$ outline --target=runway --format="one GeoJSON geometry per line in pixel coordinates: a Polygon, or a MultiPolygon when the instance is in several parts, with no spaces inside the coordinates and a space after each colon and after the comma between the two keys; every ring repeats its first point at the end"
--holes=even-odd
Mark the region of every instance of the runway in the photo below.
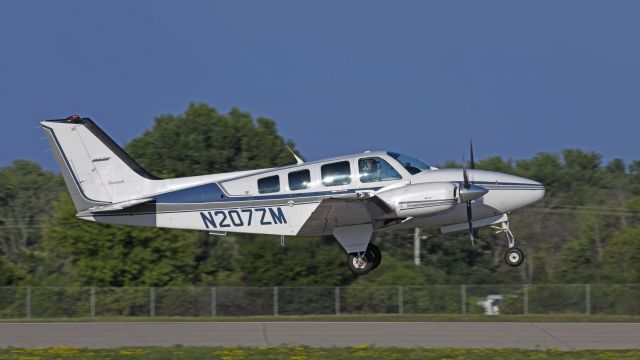
{"type": "Polygon", "coordinates": [[[145,346],[168,346],[180,344],[186,346],[272,346],[297,344],[315,346],[351,346],[364,345],[410,347],[505,348],[576,350],[583,349],[623,349],[640,348],[640,323],[532,323],[510,322],[117,322],[105,323],[0,323],[0,347],[47,347],[68,345],[76,347],[103,348],[145,346]]]}

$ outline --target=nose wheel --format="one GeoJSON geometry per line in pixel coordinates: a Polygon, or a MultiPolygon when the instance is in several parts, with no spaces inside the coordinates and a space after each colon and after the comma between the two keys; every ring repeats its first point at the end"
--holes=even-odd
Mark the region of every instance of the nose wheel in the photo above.
{"type": "Polygon", "coordinates": [[[516,247],[512,247],[506,251],[504,256],[506,262],[509,266],[516,267],[520,266],[524,260],[524,253],[520,249],[516,247]]]}
{"type": "Polygon", "coordinates": [[[497,229],[496,233],[504,233],[507,239],[508,244],[508,248],[504,255],[505,261],[509,266],[515,267],[519,267],[523,262],[525,257],[523,251],[515,246],[515,239],[513,234],[509,228],[509,222],[507,221],[502,223],[500,227],[492,226],[495,229],[497,229]]]}
{"type": "Polygon", "coordinates": [[[369,244],[366,251],[362,253],[352,253],[348,254],[347,264],[351,271],[356,275],[364,275],[368,273],[380,265],[382,255],[378,247],[372,244],[369,244]]]}

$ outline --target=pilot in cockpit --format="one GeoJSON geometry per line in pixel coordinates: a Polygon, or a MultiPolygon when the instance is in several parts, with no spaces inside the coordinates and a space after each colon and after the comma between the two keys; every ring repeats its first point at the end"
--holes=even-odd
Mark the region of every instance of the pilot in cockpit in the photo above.
{"type": "Polygon", "coordinates": [[[379,181],[381,177],[381,169],[380,165],[376,159],[362,159],[359,161],[360,169],[360,180],[363,182],[372,182],[379,181]]]}

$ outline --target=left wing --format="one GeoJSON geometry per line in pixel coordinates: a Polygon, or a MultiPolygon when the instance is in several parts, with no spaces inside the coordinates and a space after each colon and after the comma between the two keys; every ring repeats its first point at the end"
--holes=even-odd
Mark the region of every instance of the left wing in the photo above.
{"type": "Polygon", "coordinates": [[[334,228],[353,225],[370,224],[376,219],[384,215],[393,211],[386,203],[372,193],[361,193],[339,195],[324,199],[306,221],[300,230],[298,235],[332,234],[334,228]]]}

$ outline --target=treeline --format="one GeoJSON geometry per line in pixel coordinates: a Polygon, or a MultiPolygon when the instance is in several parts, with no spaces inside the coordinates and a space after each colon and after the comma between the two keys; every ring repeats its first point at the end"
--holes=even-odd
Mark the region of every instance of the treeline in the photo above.
{"type": "MultiPolygon", "coordinates": [[[[481,240],[472,247],[466,233],[439,235],[436,227],[423,229],[426,239],[422,241],[421,266],[413,265],[412,231],[379,232],[374,240],[384,252],[384,259],[379,269],[364,277],[356,278],[346,269],[344,252],[332,237],[311,237],[289,238],[282,249],[276,236],[244,235],[211,236],[203,232],[103,225],[75,219],[75,210],[59,175],[43,169],[39,164],[21,159],[0,170],[0,286],[148,286],[193,285],[275,286],[396,285],[608,282],[617,283],[640,283],[640,160],[627,164],[618,158],[604,164],[600,154],[569,148],[559,153],[540,153],[530,159],[515,161],[494,156],[478,162],[477,168],[506,172],[537,180],[546,185],[547,195],[541,203],[515,213],[510,217],[517,244],[527,255],[524,265],[517,269],[509,268],[503,261],[506,240],[489,229],[480,230],[481,240]]],[[[148,170],[161,177],[174,177],[286,165],[294,162],[286,146],[296,150],[293,142],[279,135],[274,120],[253,117],[235,108],[225,115],[205,104],[192,104],[183,114],[158,116],[153,127],[127,145],[126,150],[148,170]]],[[[443,166],[462,166],[453,162],[443,166]]]]}

